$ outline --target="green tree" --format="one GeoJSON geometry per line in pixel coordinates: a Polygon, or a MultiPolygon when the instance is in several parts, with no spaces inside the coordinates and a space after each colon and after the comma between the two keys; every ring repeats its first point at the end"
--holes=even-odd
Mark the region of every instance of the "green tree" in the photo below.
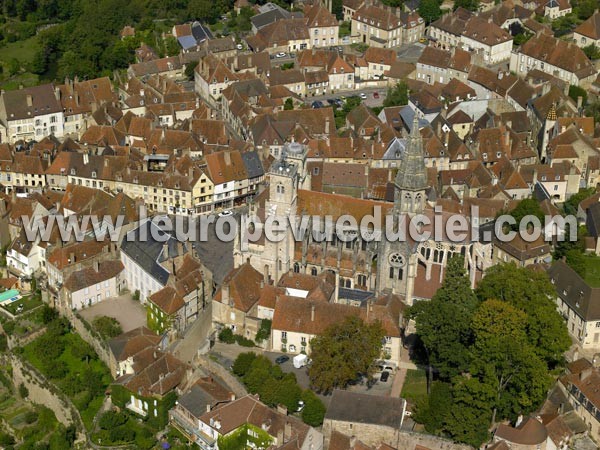
{"type": "Polygon", "coordinates": [[[598,7],[598,4],[596,0],[579,0],[576,7],[577,13],[577,17],[581,20],[586,20],[593,15],[595,11],[598,7]]]}
{"type": "Polygon", "coordinates": [[[319,397],[313,392],[307,389],[302,394],[302,400],[305,406],[302,412],[302,419],[305,423],[314,427],[320,426],[323,422],[326,410],[325,406],[319,397]]]}
{"type": "Polygon", "coordinates": [[[454,4],[454,8],[455,10],[461,7],[468,10],[473,11],[474,11],[478,10],[479,6],[479,1],[477,0],[455,0],[454,4]]]}
{"type": "Polygon", "coordinates": [[[383,107],[399,106],[408,104],[408,86],[406,82],[401,81],[396,84],[396,86],[388,89],[387,95],[383,103],[383,107]]]}
{"type": "Polygon", "coordinates": [[[426,22],[428,24],[437,20],[442,16],[442,11],[440,7],[440,3],[436,0],[422,0],[420,3],[418,8],[419,14],[426,22]]]}
{"type": "Polygon", "coordinates": [[[409,316],[415,320],[417,333],[426,348],[430,364],[438,370],[441,378],[449,379],[467,369],[469,364],[469,348],[473,339],[470,323],[474,312],[478,304],[478,300],[470,286],[470,282],[464,268],[464,257],[457,255],[449,259],[443,283],[431,300],[427,302],[418,302],[409,310],[409,316]]]}
{"type": "Polygon", "coordinates": [[[167,56],[174,56],[178,55],[180,51],[180,47],[178,41],[172,36],[168,36],[165,40],[164,44],[165,46],[165,51],[167,56]]]}
{"type": "Polygon", "coordinates": [[[195,69],[198,65],[198,61],[193,61],[195,62],[191,62],[186,65],[184,73],[188,80],[193,80],[194,78],[195,69]]]}
{"type": "Polygon", "coordinates": [[[593,44],[591,44],[587,46],[582,48],[583,51],[590,60],[593,60],[600,59],[600,48],[593,44]]]}
{"type": "Polygon", "coordinates": [[[434,434],[442,434],[445,428],[446,423],[452,410],[453,400],[451,385],[448,383],[437,381],[432,384],[430,395],[423,402],[418,404],[414,419],[425,426],[426,432],[434,434]]]}
{"type": "Polygon", "coordinates": [[[29,392],[26,386],[22,383],[18,386],[19,395],[22,399],[26,399],[29,395],[29,392]]]}
{"type": "Polygon", "coordinates": [[[582,104],[585,105],[587,104],[587,94],[586,90],[578,86],[572,85],[570,86],[569,87],[569,96],[576,102],[578,101],[578,97],[582,97],[582,104]]]}
{"type": "Polygon", "coordinates": [[[288,97],[284,103],[284,110],[292,110],[294,109],[293,100],[290,96],[289,99],[288,97]]]}
{"type": "Polygon", "coordinates": [[[478,449],[481,444],[489,439],[488,429],[491,418],[491,411],[490,406],[494,398],[494,393],[490,386],[480,382],[478,378],[472,378],[460,376],[453,379],[453,396],[454,402],[446,421],[444,429],[454,440],[468,444],[478,449]]]}
{"type": "Polygon", "coordinates": [[[586,274],[586,267],[587,267],[584,255],[579,249],[574,248],[567,251],[565,255],[566,262],[577,274],[583,278],[585,278],[586,274]]]}
{"type": "Polygon", "coordinates": [[[497,299],[508,303],[526,314],[527,322],[526,330],[529,344],[536,354],[544,360],[550,369],[563,361],[562,354],[570,347],[570,339],[564,322],[552,300],[556,294],[554,288],[545,272],[534,271],[527,267],[521,268],[512,263],[503,263],[491,267],[478,285],[476,293],[480,300],[497,299]]]}
{"type": "Polygon", "coordinates": [[[105,339],[110,339],[119,335],[123,332],[120,324],[115,318],[107,316],[99,316],[93,319],[92,324],[93,328],[105,339]]]}
{"type": "Polygon", "coordinates": [[[242,377],[249,371],[253,363],[257,356],[255,352],[246,352],[238,355],[232,366],[232,370],[235,375],[242,377]]]}
{"type": "Polygon", "coordinates": [[[526,331],[528,323],[526,313],[501,300],[488,300],[479,307],[473,318],[473,328],[476,338],[473,348],[473,358],[471,374],[478,377],[482,383],[490,386],[495,393],[491,423],[495,423],[498,412],[505,418],[523,411],[532,411],[543,399],[551,382],[546,366],[539,356],[533,352],[526,331]]]}
{"type": "Polygon", "coordinates": [[[312,351],[311,355],[312,364],[308,370],[311,384],[317,391],[327,393],[336,388],[345,387],[350,380],[355,379],[359,372],[370,376],[374,371],[374,361],[381,353],[381,343],[384,336],[384,330],[379,322],[367,324],[357,317],[351,316],[327,328],[324,333],[314,338],[310,343],[312,351]]]}
{"type": "Polygon", "coordinates": [[[538,202],[534,199],[529,198],[521,200],[517,206],[509,214],[515,219],[516,223],[512,228],[515,230],[519,230],[519,225],[524,217],[531,215],[535,216],[539,219],[541,224],[545,223],[544,222],[545,216],[538,202]]]}

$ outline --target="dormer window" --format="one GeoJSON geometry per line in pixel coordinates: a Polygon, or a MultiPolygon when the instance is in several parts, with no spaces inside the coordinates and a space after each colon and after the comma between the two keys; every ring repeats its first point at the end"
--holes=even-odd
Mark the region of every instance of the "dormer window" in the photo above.
{"type": "Polygon", "coordinates": [[[541,178],[542,181],[546,181],[546,177],[544,174],[541,178]]]}
{"type": "Polygon", "coordinates": [[[97,178],[97,172],[95,171],[93,171],[91,175],[93,179],[97,178]]]}
{"type": "Polygon", "coordinates": [[[497,152],[496,155],[497,158],[500,158],[501,156],[501,152],[497,152]]]}
{"type": "Polygon", "coordinates": [[[70,174],[74,176],[75,174],[76,176],[76,171],[73,167],[70,171],[70,174]]]}
{"type": "Polygon", "coordinates": [[[487,156],[488,157],[487,153],[483,153],[482,156],[484,160],[487,160],[487,156]]]}

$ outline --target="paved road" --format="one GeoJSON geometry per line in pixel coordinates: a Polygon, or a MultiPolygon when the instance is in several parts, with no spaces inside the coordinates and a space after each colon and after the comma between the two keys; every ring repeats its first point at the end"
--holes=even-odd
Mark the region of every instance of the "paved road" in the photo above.
{"type": "Polygon", "coordinates": [[[175,355],[181,360],[191,364],[199,349],[206,345],[208,341],[208,338],[212,330],[212,302],[209,302],[204,311],[201,312],[199,318],[186,330],[182,339],[177,342],[174,351],[175,355]]]}

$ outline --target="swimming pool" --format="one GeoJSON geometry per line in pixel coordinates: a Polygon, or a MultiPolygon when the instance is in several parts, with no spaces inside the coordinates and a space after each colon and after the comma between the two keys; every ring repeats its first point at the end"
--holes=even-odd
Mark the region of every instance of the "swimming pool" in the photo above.
{"type": "Polygon", "coordinates": [[[0,304],[11,303],[19,300],[21,297],[19,290],[13,289],[0,293],[0,304]]]}

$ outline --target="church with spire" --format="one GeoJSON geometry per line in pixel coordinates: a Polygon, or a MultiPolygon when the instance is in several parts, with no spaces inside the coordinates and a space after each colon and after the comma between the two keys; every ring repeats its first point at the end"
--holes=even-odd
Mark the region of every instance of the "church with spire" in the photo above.
{"type": "MultiPolygon", "coordinates": [[[[393,215],[395,231],[405,226],[405,239],[363,240],[360,232],[355,240],[348,241],[337,237],[327,240],[318,240],[312,232],[305,233],[301,239],[293,239],[288,235],[279,242],[270,242],[265,239],[243,246],[237,240],[234,246],[234,263],[236,267],[244,263],[249,263],[264,276],[264,283],[276,283],[288,271],[316,275],[327,271],[335,275],[336,285],[335,301],[342,301],[345,295],[355,299],[395,295],[411,306],[415,300],[428,299],[442,283],[447,260],[454,254],[462,254],[465,258],[465,265],[474,284],[477,274],[477,251],[469,241],[454,243],[446,240],[434,241],[433,232],[430,240],[414,241],[408,231],[408,221],[417,214],[427,216],[433,224],[434,211],[428,197],[430,189],[424,157],[423,140],[420,132],[418,119],[415,115],[393,184],[394,194],[393,203],[310,190],[310,176],[306,168],[306,150],[296,143],[272,167],[269,174],[269,188],[256,197],[249,212],[263,218],[276,214],[289,217],[309,216],[308,231],[312,230],[317,217],[331,216],[335,222],[341,215],[350,214],[360,223],[364,216],[373,215],[376,208],[380,208],[382,217],[381,228],[372,231],[380,236],[385,236],[385,219],[387,215],[393,215]]],[[[443,213],[439,215],[445,223],[450,214],[443,213]]]]}

